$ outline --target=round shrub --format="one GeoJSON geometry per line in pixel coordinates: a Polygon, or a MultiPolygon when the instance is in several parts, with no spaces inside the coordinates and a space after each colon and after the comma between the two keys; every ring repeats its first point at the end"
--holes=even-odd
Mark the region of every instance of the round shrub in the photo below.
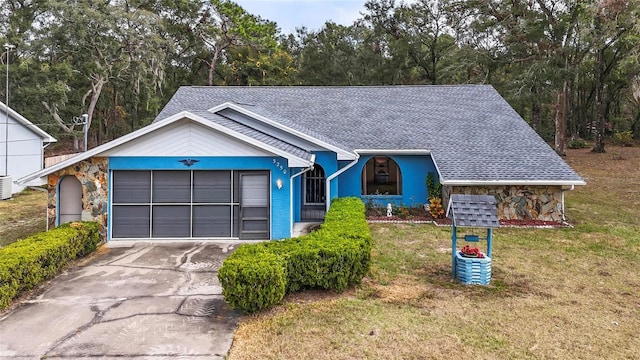
{"type": "Polygon", "coordinates": [[[286,262],[279,256],[270,253],[257,251],[251,256],[234,256],[235,253],[225,260],[218,272],[218,277],[223,288],[223,294],[226,301],[232,308],[241,310],[248,313],[262,310],[281,302],[284,296],[287,282],[286,262]]]}

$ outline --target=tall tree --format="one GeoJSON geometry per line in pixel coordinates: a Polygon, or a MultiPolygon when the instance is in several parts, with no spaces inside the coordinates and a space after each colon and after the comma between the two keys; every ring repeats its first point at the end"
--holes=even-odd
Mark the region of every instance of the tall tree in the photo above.
{"type": "Polygon", "coordinates": [[[251,86],[264,85],[294,85],[297,72],[293,57],[287,52],[281,49],[278,49],[267,52],[257,51],[251,47],[237,47],[239,48],[230,49],[227,55],[228,65],[222,76],[223,76],[225,84],[234,85],[247,85],[251,86]]]}
{"type": "Polygon", "coordinates": [[[30,119],[34,119],[38,125],[54,136],[59,137],[63,136],[71,138],[75,151],[81,147],[79,141],[82,137],[82,128],[70,121],[76,116],[81,112],[81,92],[73,90],[77,86],[82,86],[74,74],[71,64],[67,62],[61,62],[56,64],[38,63],[30,59],[24,59],[13,73],[13,83],[17,84],[13,97],[15,105],[20,108],[23,115],[30,119]]]}
{"type": "Polygon", "coordinates": [[[614,71],[625,57],[630,53],[638,54],[638,45],[637,23],[640,16],[639,5],[637,1],[619,0],[601,0],[595,2],[588,7],[593,23],[590,33],[592,37],[593,50],[596,65],[593,71],[595,82],[594,86],[595,98],[595,118],[596,130],[595,143],[592,151],[598,153],[605,153],[604,133],[607,126],[608,111],[606,111],[607,93],[612,97],[611,91],[607,91],[609,86],[608,81],[614,76],[614,71]]]}
{"type": "Polygon", "coordinates": [[[525,106],[531,109],[531,119],[534,127],[539,131],[541,125],[540,112],[543,108],[540,100],[549,104],[554,118],[555,130],[555,151],[564,156],[566,144],[565,128],[568,111],[567,107],[570,91],[569,84],[575,72],[575,67],[585,55],[585,51],[576,53],[573,49],[580,40],[577,26],[581,9],[578,2],[571,0],[541,0],[531,1],[519,0],[508,2],[485,0],[472,0],[466,3],[466,7],[478,8],[477,17],[472,21],[472,26],[496,33],[498,42],[494,47],[500,47],[504,49],[499,58],[503,68],[508,71],[507,86],[515,95],[517,102],[527,101],[531,104],[517,107],[521,109],[525,106]],[[545,94],[556,94],[545,99],[545,94]]]}
{"type": "Polygon", "coordinates": [[[209,57],[201,60],[207,64],[208,70],[208,85],[215,85],[214,79],[218,64],[229,48],[234,47],[248,46],[257,49],[275,49],[277,28],[274,22],[264,20],[247,12],[234,2],[223,0],[212,0],[204,4],[195,31],[200,36],[209,57]]]}
{"type": "Polygon", "coordinates": [[[450,56],[452,51],[456,50],[456,44],[453,37],[453,32],[449,24],[450,6],[447,0],[436,1],[432,0],[418,0],[409,4],[401,3],[397,6],[394,0],[370,0],[364,5],[367,11],[363,18],[375,28],[382,29],[396,40],[403,42],[412,61],[423,73],[426,82],[432,84],[450,83],[450,76],[444,74],[443,59],[450,56]]]}
{"type": "MultiPolygon", "coordinates": [[[[108,2],[96,0],[89,1],[51,1],[47,10],[37,17],[40,40],[38,44],[38,53],[46,57],[48,61],[55,63],[61,60],[71,63],[75,70],[86,79],[87,88],[82,98],[84,110],[88,115],[88,126],[90,127],[95,114],[97,105],[105,85],[115,80],[130,82],[134,95],[140,96],[143,87],[159,88],[164,79],[165,54],[171,43],[159,36],[161,24],[157,15],[142,8],[137,8],[125,1],[108,2]]],[[[48,106],[51,112],[55,107],[48,106]]]]}

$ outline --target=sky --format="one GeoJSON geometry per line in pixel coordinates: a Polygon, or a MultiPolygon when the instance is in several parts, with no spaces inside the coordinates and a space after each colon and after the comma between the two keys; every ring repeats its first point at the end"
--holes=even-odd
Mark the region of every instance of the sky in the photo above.
{"type": "Polygon", "coordinates": [[[317,30],[321,28],[325,22],[330,20],[337,24],[346,25],[351,25],[353,21],[360,17],[360,12],[364,10],[364,4],[367,0],[233,0],[248,12],[254,15],[258,15],[264,19],[275,21],[283,34],[293,33],[297,27],[305,26],[310,30],[317,30]]]}

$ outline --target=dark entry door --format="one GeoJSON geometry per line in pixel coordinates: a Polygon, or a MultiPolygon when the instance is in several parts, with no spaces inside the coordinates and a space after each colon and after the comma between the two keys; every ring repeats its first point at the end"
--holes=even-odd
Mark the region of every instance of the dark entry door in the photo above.
{"type": "Polygon", "coordinates": [[[325,215],[326,187],[326,179],[324,170],[321,166],[316,164],[313,170],[305,173],[303,177],[303,191],[304,201],[301,213],[301,220],[306,221],[315,221],[322,220],[325,215]]]}

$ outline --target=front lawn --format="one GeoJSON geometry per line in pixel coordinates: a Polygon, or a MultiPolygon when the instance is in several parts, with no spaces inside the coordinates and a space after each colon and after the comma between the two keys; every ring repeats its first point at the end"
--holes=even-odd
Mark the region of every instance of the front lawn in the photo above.
{"type": "Polygon", "coordinates": [[[567,160],[589,183],[566,194],[567,213],[575,228],[551,229],[524,229],[502,228],[495,231],[492,283],[488,286],[465,286],[451,279],[450,228],[416,224],[370,224],[374,245],[371,275],[359,286],[341,295],[313,291],[286,297],[284,304],[266,313],[244,317],[228,359],[297,358],[328,359],[380,358],[385,359],[500,358],[560,358],[589,359],[612,358],[640,358],[640,348],[634,344],[640,328],[640,188],[640,148],[609,148],[607,154],[592,154],[587,150],[570,150],[567,160]]]}
{"type": "Polygon", "coordinates": [[[21,192],[13,195],[12,199],[0,200],[0,247],[15,241],[26,237],[46,229],[46,223],[47,193],[42,191],[30,190],[25,190],[21,192]]]}

